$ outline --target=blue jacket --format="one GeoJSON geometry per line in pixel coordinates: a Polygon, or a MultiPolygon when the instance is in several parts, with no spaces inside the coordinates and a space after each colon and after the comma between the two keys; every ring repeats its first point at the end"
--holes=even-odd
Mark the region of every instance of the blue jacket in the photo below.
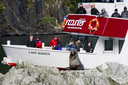
{"type": "Polygon", "coordinates": [[[70,43],[68,43],[66,47],[66,50],[71,51],[71,50],[76,48],[75,43],[74,45],[70,45],[70,43]]]}
{"type": "Polygon", "coordinates": [[[58,44],[53,48],[56,50],[62,50],[62,44],[60,43],[58,44]]]}

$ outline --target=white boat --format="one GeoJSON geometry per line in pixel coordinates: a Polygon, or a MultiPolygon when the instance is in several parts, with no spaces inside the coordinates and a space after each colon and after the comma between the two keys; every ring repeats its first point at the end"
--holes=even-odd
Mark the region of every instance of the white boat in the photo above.
{"type": "MultiPolygon", "coordinates": [[[[82,42],[84,44],[84,48],[80,50],[80,51],[78,54],[81,61],[85,67],[86,68],[93,68],[106,62],[117,62],[128,66],[128,61],[127,63],[128,57],[128,31],[127,33],[128,25],[128,21],[127,19],[111,18],[102,18],[94,16],[88,15],[80,15],[70,14],[65,24],[65,26],[63,32],[68,33],[72,35],[72,37],[71,39],[75,40],[79,38],[82,42]],[[90,21],[96,18],[98,21],[99,25],[96,29],[98,30],[93,30],[93,31],[88,29],[90,21]],[[94,49],[93,53],[88,53],[85,48],[88,42],[92,42],[94,47],[94,49]]],[[[16,65],[16,62],[19,60],[26,60],[36,65],[47,66],[63,68],[65,68],[69,67],[69,56],[70,52],[68,50],[67,52],[65,48],[64,47],[62,51],[56,50],[52,50],[51,47],[45,47],[44,45],[43,49],[34,48],[28,47],[21,45],[12,45],[8,44],[6,45],[2,45],[7,56],[5,59],[9,65],[16,65]]]]}

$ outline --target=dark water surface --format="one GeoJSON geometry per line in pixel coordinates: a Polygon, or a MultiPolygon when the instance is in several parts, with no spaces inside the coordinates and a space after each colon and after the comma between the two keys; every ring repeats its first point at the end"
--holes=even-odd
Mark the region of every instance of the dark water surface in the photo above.
{"type": "MultiPolygon", "coordinates": [[[[26,43],[29,38],[29,36],[3,36],[1,37],[0,38],[0,73],[1,73],[5,74],[7,71],[8,73],[8,71],[11,67],[7,65],[2,64],[1,62],[3,59],[3,57],[6,57],[6,53],[5,55],[4,51],[2,47],[2,44],[6,44],[8,39],[9,40],[11,41],[11,44],[18,45],[26,45],[26,43]]],[[[50,45],[50,41],[55,37],[53,36],[58,36],[60,39],[63,46],[64,47],[67,42],[70,38],[70,35],[66,34],[59,34],[57,35],[40,35],[40,37],[41,37],[45,44],[45,46],[49,46],[50,45]]],[[[34,35],[34,39],[37,39],[35,38],[39,35],[34,35]]]]}

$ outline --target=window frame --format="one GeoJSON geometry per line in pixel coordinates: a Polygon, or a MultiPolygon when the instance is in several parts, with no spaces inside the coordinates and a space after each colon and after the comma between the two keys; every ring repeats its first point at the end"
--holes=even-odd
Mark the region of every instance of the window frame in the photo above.
{"type": "Polygon", "coordinates": [[[119,54],[120,54],[124,45],[125,40],[123,39],[119,39],[118,42],[118,50],[119,54]],[[120,41],[123,41],[123,44],[120,50],[120,41]]]}
{"type": "Polygon", "coordinates": [[[119,2],[116,0],[117,3],[123,3],[124,1],[124,0],[121,2],[119,2]]]}
{"type": "Polygon", "coordinates": [[[104,46],[103,53],[106,54],[113,54],[115,52],[114,49],[114,39],[112,38],[106,38],[102,39],[104,40],[104,46]],[[113,50],[105,50],[105,40],[109,40],[112,39],[113,41],[113,50]]]}
{"type": "Polygon", "coordinates": [[[98,41],[99,37],[95,36],[86,36],[85,42],[84,45],[84,49],[85,51],[88,44],[90,41],[88,41],[88,38],[96,38],[96,40],[95,44],[92,42],[91,42],[93,46],[93,52],[94,52],[96,45],[98,41]]]}

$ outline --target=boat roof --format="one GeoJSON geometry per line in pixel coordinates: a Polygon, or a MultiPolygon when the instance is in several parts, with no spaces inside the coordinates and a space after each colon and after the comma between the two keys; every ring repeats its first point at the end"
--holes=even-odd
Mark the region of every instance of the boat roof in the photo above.
{"type": "MultiPolygon", "coordinates": [[[[125,38],[127,32],[128,26],[128,19],[118,18],[102,17],[93,16],[89,15],[75,14],[69,14],[65,24],[65,26],[63,30],[63,32],[69,32],[80,33],[92,35],[97,36],[111,37],[124,38],[125,38]],[[97,18],[99,25],[96,31],[91,31],[87,28],[89,28],[89,24],[92,19],[94,19],[97,18]]],[[[95,27],[96,24],[92,22],[92,24],[91,25],[95,27]]]]}

